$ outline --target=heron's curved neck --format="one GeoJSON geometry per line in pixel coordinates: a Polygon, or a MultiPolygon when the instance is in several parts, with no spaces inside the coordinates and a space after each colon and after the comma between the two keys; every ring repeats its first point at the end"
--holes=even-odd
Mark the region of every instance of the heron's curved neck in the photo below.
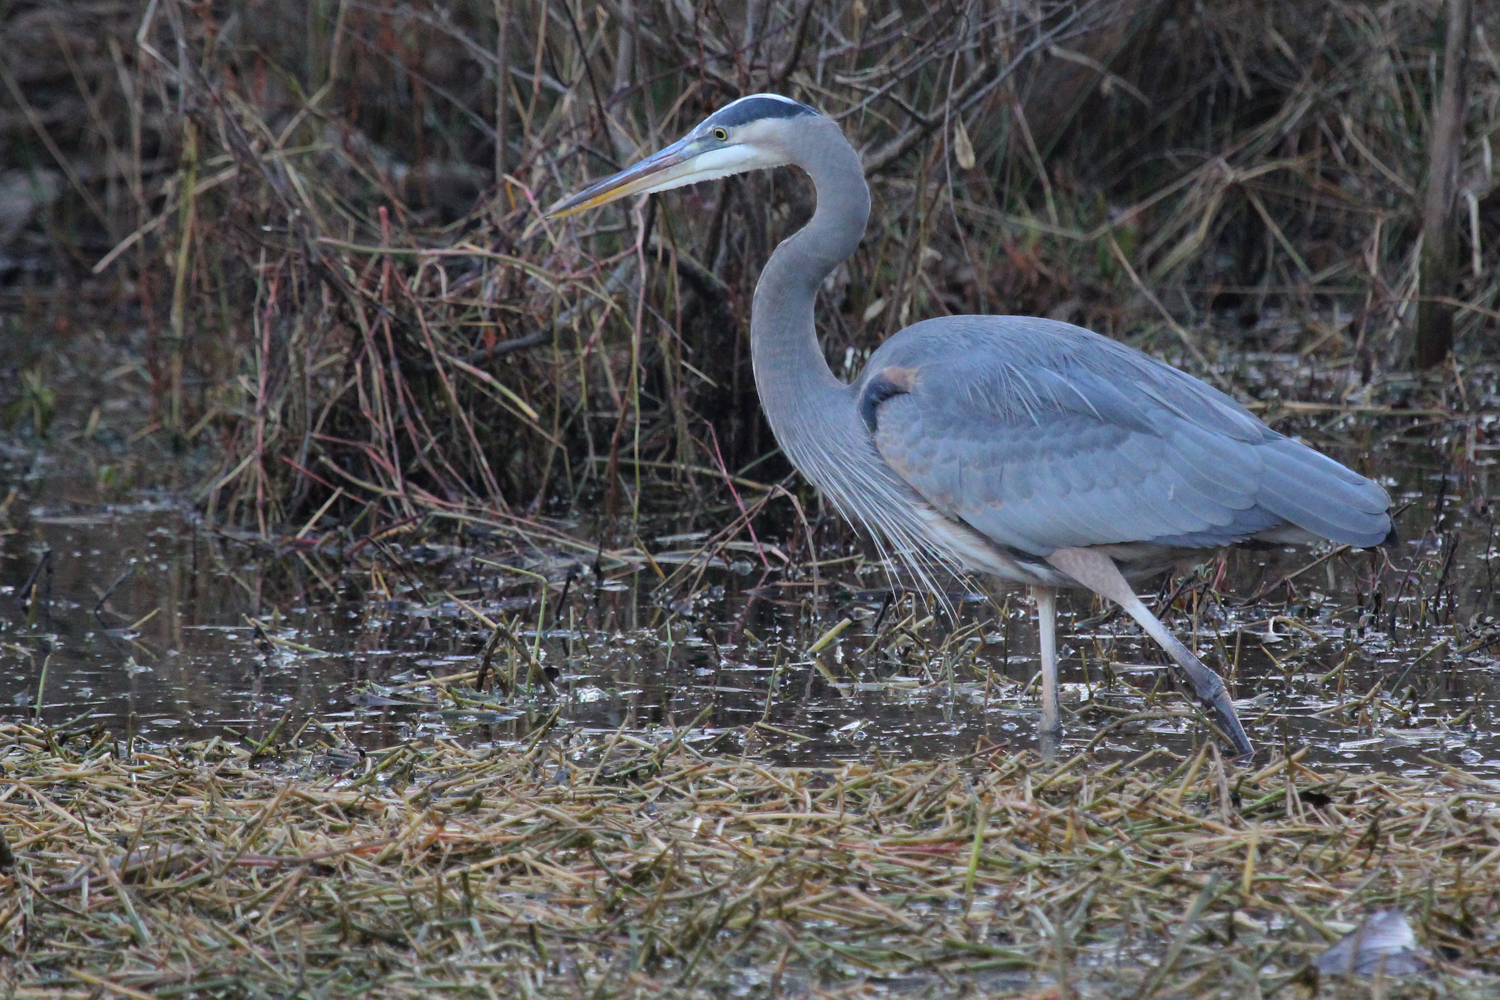
{"type": "Polygon", "coordinates": [[[822,119],[800,144],[794,162],[808,173],[816,190],[816,211],[806,226],[782,242],[768,260],[756,287],[751,314],[751,350],[756,381],[766,415],[779,442],[800,468],[797,443],[836,413],[824,404],[834,397],[844,402],[847,388],[832,373],[819,346],[814,321],[815,296],[824,279],[855,251],[864,233],[870,209],[869,192],[858,155],[833,120],[822,119]]]}

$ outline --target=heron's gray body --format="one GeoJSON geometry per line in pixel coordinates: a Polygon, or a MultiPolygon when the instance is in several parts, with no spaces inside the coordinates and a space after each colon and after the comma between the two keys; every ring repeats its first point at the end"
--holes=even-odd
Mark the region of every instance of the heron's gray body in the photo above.
{"type": "Polygon", "coordinates": [[[1175,556],[1166,550],[1216,548],[1258,537],[1289,538],[1288,528],[1355,546],[1378,546],[1391,530],[1383,488],[1269,427],[1222,392],[1140,352],[1077,326],[1038,318],[964,316],[918,323],[898,333],[876,351],[851,390],[877,453],[934,511],[987,542],[1001,559],[989,571],[1031,583],[1067,584],[1042,559],[1060,547],[1111,546],[1123,568],[1146,572],[1175,556]],[[1015,575],[1006,560],[1023,568],[1015,575]]]}
{"type": "Polygon", "coordinates": [[[1043,732],[1058,730],[1053,599],[1057,587],[1085,587],[1117,601],[1171,654],[1244,754],[1252,749],[1221,681],[1165,629],[1124,580],[1164,569],[1190,553],[1252,539],[1327,539],[1354,546],[1378,546],[1392,534],[1388,495],[1379,485],[1273,430],[1223,393],[1130,347],[1067,323],[1016,316],[950,316],[913,324],[880,345],[854,384],[834,377],[818,344],[812,311],[821,280],[856,250],[868,220],[869,195],[858,156],[831,118],[776,95],[753,95],[719,110],[681,141],[562,203],[554,213],[569,213],[637,191],[655,191],[751,169],[792,163],[809,173],[818,194],[813,219],[776,248],[757,283],[751,318],[752,361],[763,407],[778,443],[798,470],[921,576],[929,559],[1033,585],[1042,626],[1043,732]]]}

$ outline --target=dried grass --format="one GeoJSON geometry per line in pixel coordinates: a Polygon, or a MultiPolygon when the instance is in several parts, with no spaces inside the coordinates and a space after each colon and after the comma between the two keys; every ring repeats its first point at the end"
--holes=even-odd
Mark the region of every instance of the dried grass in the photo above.
{"type": "Polygon", "coordinates": [[[17,998],[88,996],[615,996],[959,995],[975,989],[1048,995],[1305,996],[1318,980],[1307,964],[1370,909],[1404,909],[1433,957],[1423,975],[1374,987],[1392,996],[1485,996],[1500,988],[1498,788],[1445,767],[1426,779],[1320,771],[1282,759],[1253,774],[1234,774],[1209,749],[1177,762],[1159,753],[1101,769],[1079,758],[1050,768],[1025,755],[982,754],[942,764],[871,761],[806,770],[700,755],[703,731],[579,740],[541,728],[525,743],[487,748],[405,745],[367,756],[326,744],[258,753],[221,743],[125,748],[105,737],[5,725],[0,824],[15,860],[0,874],[0,989],[17,998]]]}

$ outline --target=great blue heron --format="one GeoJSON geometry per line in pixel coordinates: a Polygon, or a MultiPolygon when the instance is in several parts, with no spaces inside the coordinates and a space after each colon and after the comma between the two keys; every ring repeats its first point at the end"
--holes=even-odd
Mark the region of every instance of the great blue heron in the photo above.
{"type": "Polygon", "coordinates": [[[1228,396],[1171,366],[1087,329],[1048,319],[1011,316],[949,316],[915,323],[883,342],[853,384],[841,383],[825,361],[814,326],[814,301],[822,280],[854,252],[865,231],[871,201],[859,157],[834,121],[810,107],[779,95],[761,94],[738,99],[707,118],[683,139],[552,207],[550,216],[568,215],[622,198],[763,168],[792,165],[808,173],[816,190],[816,210],[808,223],[774,250],[757,283],[751,312],[751,352],[756,383],[769,424],[786,457],[844,513],[920,573],[929,560],[1030,585],[1039,618],[1043,733],[1053,736],[1061,730],[1056,681],[1055,597],[1058,588],[1086,588],[1121,605],[1179,666],[1241,754],[1254,751],[1221,679],[1170,633],[1126,581],[1159,573],[1199,551],[1254,539],[1293,543],[1322,539],[1369,548],[1394,540],[1389,496],[1381,486],[1270,428],[1228,396]]]}

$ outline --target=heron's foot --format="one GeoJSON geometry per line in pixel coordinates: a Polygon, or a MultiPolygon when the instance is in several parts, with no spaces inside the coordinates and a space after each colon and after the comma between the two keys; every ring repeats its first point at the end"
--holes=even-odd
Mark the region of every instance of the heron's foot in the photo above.
{"type": "Polygon", "coordinates": [[[1200,702],[1212,715],[1235,748],[1237,756],[1251,756],[1254,752],[1254,746],[1241,723],[1226,686],[1220,676],[1205,665],[1183,647],[1179,647],[1184,657],[1172,656],[1189,679],[1200,702]]]}
{"type": "Polygon", "coordinates": [[[1209,706],[1213,709],[1220,727],[1234,745],[1237,757],[1252,757],[1256,749],[1243,727],[1232,704],[1226,694],[1222,703],[1214,703],[1209,706]]]}
{"type": "Polygon", "coordinates": [[[1194,693],[1204,707],[1210,712],[1235,748],[1237,756],[1252,756],[1255,749],[1240,721],[1224,681],[1218,674],[1204,664],[1182,644],[1173,639],[1170,644],[1164,643],[1164,648],[1191,683],[1194,693]]]}

